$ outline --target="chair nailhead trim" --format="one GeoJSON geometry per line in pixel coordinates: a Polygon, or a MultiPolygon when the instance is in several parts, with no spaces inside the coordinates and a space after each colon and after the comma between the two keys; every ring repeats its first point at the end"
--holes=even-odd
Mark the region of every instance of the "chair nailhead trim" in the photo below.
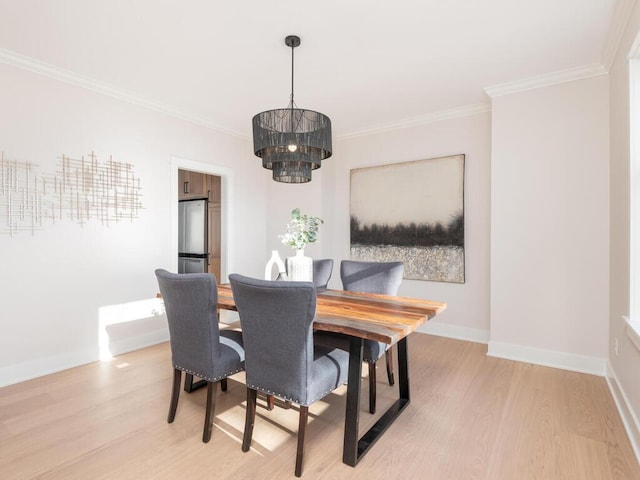
{"type": "Polygon", "coordinates": [[[205,376],[199,373],[180,366],[174,364],[174,368],[176,368],[189,374],[194,375],[210,382],[215,382],[222,379],[226,378],[236,373],[240,372],[244,370],[244,368],[241,368],[234,371],[225,373],[220,376],[213,378],[205,376]]]}
{"type": "Polygon", "coordinates": [[[251,384],[251,385],[247,384],[247,387],[254,390],[258,390],[264,393],[277,396],[282,399],[288,401],[304,406],[308,406],[317,401],[323,398],[337,388],[346,383],[346,381],[338,385],[334,388],[327,391],[321,394],[316,398],[306,403],[288,396],[262,387],[251,384]]]}

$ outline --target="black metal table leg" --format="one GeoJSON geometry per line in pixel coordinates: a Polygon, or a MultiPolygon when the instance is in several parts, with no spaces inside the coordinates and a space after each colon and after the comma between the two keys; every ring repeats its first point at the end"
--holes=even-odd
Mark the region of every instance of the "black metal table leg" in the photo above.
{"type": "Polygon", "coordinates": [[[343,453],[343,462],[354,467],[358,460],[358,438],[359,416],[363,351],[364,339],[357,337],[351,337],[349,353],[349,365],[347,391],[343,453]]]}
{"type": "Polygon", "coordinates": [[[405,399],[408,403],[410,400],[409,378],[408,367],[408,362],[407,337],[399,341],[397,350],[399,370],[398,372],[399,382],[399,399],[405,399]]]}
{"type": "Polygon", "coordinates": [[[360,396],[360,378],[362,366],[362,340],[355,337],[351,339],[347,396],[347,406],[346,411],[343,462],[354,467],[407,406],[410,402],[408,366],[408,355],[406,337],[398,341],[398,376],[399,398],[358,441],[359,404],[360,396]],[[355,360],[359,360],[359,368],[352,364],[355,360]],[[353,411],[353,402],[357,402],[353,411]],[[354,378],[357,369],[358,376],[354,378]]]}
{"type": "Polygon", "coordinates": [[[193,381],[193,374],[186,374],[185,378],[184,389],[185,392],[190,393],[207,385],[207,380],[200,380],[196,382],[193,381]]]}

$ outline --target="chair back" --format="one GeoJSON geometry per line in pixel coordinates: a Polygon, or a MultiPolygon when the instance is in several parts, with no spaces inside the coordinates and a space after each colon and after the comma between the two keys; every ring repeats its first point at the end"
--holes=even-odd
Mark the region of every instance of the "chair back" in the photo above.
{"type": "Polygon", "coordinates": [[[193,373],[203,378],[216,376],[214,364],[220,353],[220,338],[217,314],[217,288],[215,276],[209,273],[187,274],[175,274],[159,268],[155,272],[164,303],[169,328],[173,367],[193,373]]]}
{"type": "Polygon", "coordinates": [[[396,295],[402,281],[404,269],[402,262],[371,262],[344,260],[341,263],[340,273],[344,290],[357,292],[396,295]]]}
{"type": "Polygon", "coordinates": [[[317,289],[326,289],[332,274],[333,264],[334,264],[333,259],[313,259],[313,282],[317,289]]]}
{"type": "Polygon", "coordinates": [[[314,360],[313,332],[312,324],[316,309],[316,289],[312,282],[278,281],[270,281],[251,278],[237,274],[230,274],[229,279],[242,327],[245,355],[246,385],[250,388],[273,394],[285,399],[304,404],[308,396],[308,373],[314,360]]]}

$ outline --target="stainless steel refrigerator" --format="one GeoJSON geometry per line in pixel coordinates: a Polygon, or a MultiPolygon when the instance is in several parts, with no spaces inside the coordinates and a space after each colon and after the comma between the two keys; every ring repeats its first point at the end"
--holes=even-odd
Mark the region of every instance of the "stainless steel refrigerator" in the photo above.
{"type": "Polygon", "coordinates": [[[203,273],[207,272],[208,266],[208,249],[207,238],[208,234],[207,219],[207,199],[201,199],[199,200],[185,200],[179,201],[179,238],[178,273],[203,273]]]}

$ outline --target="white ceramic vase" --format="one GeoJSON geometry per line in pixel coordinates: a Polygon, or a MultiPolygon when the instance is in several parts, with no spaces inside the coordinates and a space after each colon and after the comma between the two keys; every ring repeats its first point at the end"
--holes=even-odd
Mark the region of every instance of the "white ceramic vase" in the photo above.
{"type": "Polygon", "coordinates": [[[295,281],[313,281],[313,261],[311,257],[304,256],[304,250],[296,250],[296,255],[292,257],[287,257],[287,274],[288,280],[295,281]]]}
{"type": "Polygon", "coordinates": [[[265,269],[265,280],[274,280],[273,268],[274,264],[277,268],[276,279],[281,279],[286,278],[286,270],[285,265],[279,254],[277,250],[273,250],[271,257],[267,263],[265,269]]]}

